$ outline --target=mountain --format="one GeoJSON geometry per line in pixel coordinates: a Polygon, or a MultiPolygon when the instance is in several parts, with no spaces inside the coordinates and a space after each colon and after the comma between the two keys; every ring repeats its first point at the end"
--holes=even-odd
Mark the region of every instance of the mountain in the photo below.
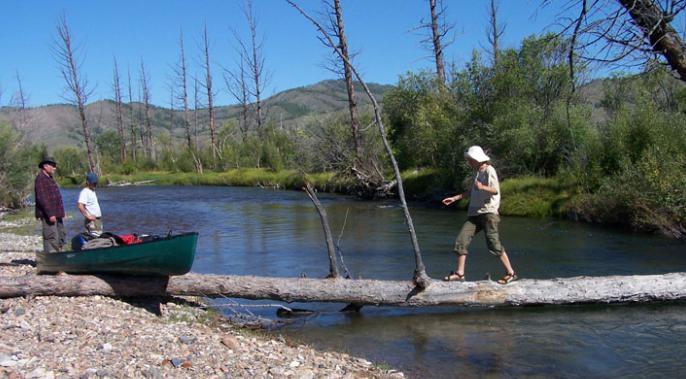
{"type": "MultiPolygon", "coordinates": [[[[312,85],[295,88],[280,92],[264,100],[263,107],[267,121],[284,128],[303,126],[309,121],[347,110],[347,94],[344,82],[339,80],[327,80],[312,85]]],[[[27,109],[27,125],[24,132],[30,141],[47,145],[50,150],[67,146],[74,146],[82,144],[81,126],[75,106],[68,104],[54,104],[27,109]]],[[[95,136],[108,129],[116,129],[116,103],[110,100],[101,100],[87,105],[86,112],[88,121],[95,136]]],[[[184,134],[183,123],[183,112],[157,106],[151,106],[150,111],[154,133],[158,134],[166,130],[173,136],[183,138],[184,134]]],[[[231,121],[236,122],[239,114],[239,105],[215,107],[217,129],[231,121]]],[[[128,131],[129,115],[133,112],[135,118],[140,118],[144,109],[141,103],[124,104],[125,126],[128,131]]],[[[371,104],[362,87],[356,83],[355,87],[359,109],[371,109],[371,104]]],[[[16,108],[4,107],[0,109],[0,120],[18,120],[21,116],[16,108]]],[[[369,83],[368,87],[378,101],[382,102],[384,92],[393,86],[369,83]]],[[[207,125],[207,109],[199,109],[197,113],[198,125],[207,125]]],[[[191,124],[195,123],[195,114],[191,111],[189,117],[191,124]]]]}

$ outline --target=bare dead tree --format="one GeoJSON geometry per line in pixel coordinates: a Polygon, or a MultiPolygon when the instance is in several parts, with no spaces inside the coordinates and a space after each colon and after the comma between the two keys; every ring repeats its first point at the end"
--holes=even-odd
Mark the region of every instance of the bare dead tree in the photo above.
{"type": "Polygon", "coordinates": [[[265,61],[262,52],[262,43],[258,41],[257,28],[257,21],[253,12],[252,4],[252,0],[246,0],[243,8],[243,12],[245,16],[250,36],[250,44],[249,49],[242,43],[242,47],[250,75],[249,76],[253,84],[250,89],[251,93],[255,100],[255,118],[257,126],[257,132],[262,134],[264,120],[262,106],[262,94],[267,81],[264,71],[265,61]]]}
{"type": "Polygon", "coordinates": [[[113,77],[113,87],[115,99],[116,122],[118,135],[120,139],[120,160],[122,163],[126,161],[126,143],[124,131],[123,109],[121,89],[120,79],[118,65],[116,58],[114,58],[113,77]]]}
{"type": "MultiPolygon", "coordinates": [[[[671,24],[674,19],[686,9],[686,0],[569,0],[568,9],[581,8],[578,18],[561,17],[557,20],[563,25],[562,34],[576,36],[574,43],[577,57],[588,62],[623,66],[644,66],[647,62],[659,57],[675,72],[682,81],[686,81],[686,46],[683,39],[671,24]]],[[[543,0],[544,5],[552,4],[552,0],[543,0]]]]}
{"type": "Polygon", "coordinates": [[[504,33],[505,25],[499,25],[497,17],[498,9],[496,2],[496,0],[490,0],[489,8],[488,10],[489,26],[487,30],[487,39],[490,46],[490,51],[492,55],[492,61],[493,67],[496,67],[498,62],[498,58],[500,51],[500,38],[504,33]]]}
{"type": "MultiPolygon", "coordinates": [[[[395,179],[397,182],[398,192],[414,252],[415,258],[415,270],[413,279],[419,289],[427,288],[431,282],[431,278],[427,274],[411,216],[406,201],[400,171],[394,154],[387,138],[380,107],[368,86],[354,66],[348,61],[351,70],[364,89],[372,104],[374,111],[374,116],[375,122],[378,127],[385,148],[394,170],[395,179]]],[[[346,59],[334,42],[332,38],[320,23],[313,18],[292,0],[286,0],[287,2],[314,25],[321,34],[335,50],[342,59],[346,59]]]]}
{"type": "MultiPolygon", "coordinates": [[[[199,121],[198,114],[198,110],[200,106],[199,93],[199,83],[197,79],[198,78],[194,78],[194,107],[193,111],[194,123],[194,139],[196,150],[200,151],[199,150],[198,137],[199,121]]],[[[197,172],[203,174],[203,166],[202,161],[192,149],[191,151],[194,161],[194,165],[197,172]]]]}
{"type": "Polygon", "coordinates": [[[154,159],[153,154],[152,124],[150,114],[150,99],[149,78],[143,60],[141,60],[140,71],[140,85],[144,110],[144,128],[141,132],[142,141],[146,155],[149,159],[154,159]]]}
{"type": "Polygon", "coordinates": [[[186,142],[188,150],[194,150],[189,117],[188,94],[187,74],[187,70],[184,45],[183,31],[181,29],[179,37],[179,60],[174,70],[178,83],[178,87],[180,88],[179,99],[181,101],[183,109],[183,119],[186,142]]]}
{"type": "Polygon", "coordinates": [[[359,124],[357,112],[357,105],[353,80],[353,76],[348,62],[352,61],[351,57],[348,50],[348,45],[344,27],[343,12],[341,7],[340,0],[334,0],[333,4],[328,3],[329,8],[333,10],[333,16],[330,22],[334,31],[333,35],[338,39],[338,46],[345,59],[341,59],[343,67],[343,75],[346,85],[348,100],[348,107],[350,118],[350,125],[352,137],[354,145],[356,162],[359,162],[363,155],[361,138],[359,128],[359,124]]]}
{"type": "Polygon", "coordinates": [[[24,90],[23,84],[20,76],[18,71],[16,72],[15,77],[17,81],[17,90],[11,101],[12,104],[16,107],[18,114],[18,123],[17,128],[23,133],[25,132],[29,122],[29,116],[27,106],[28,98],[24,90]]]}
{"type": "Polygon", "coordinates": [[[130,145],[130,152],[132,160],[136,160],[137,141],[136,132],[137,126],[134,112],[133,91],[130,71],[127,67],[128,87],[129,109],[129,118],[130,136],[131,140],[130,145]]]}
{"type": "MultiPolygon", "coordinates": [[[[239,50],[239,58],[235,72],[225,70],[224,80],[229,92],[239,105],[239,118],[238,123],[241,134],[241,138],[245,141],[248,134],[250,125],[249,120],[249,99],[250,95],[247,84],[245,65],[246,61],[242,50],[239,50]]],[[[240,42],[240,38],[237,33],[235,33],[236,39],[240,42]]]]}
{"type": "Polygon", "coordinates": [[[214,94],[213,89],[211,69],[210,61],[209,40],[207,32],[207,27],[205,24],[203,31],[203,35],[202,39],[203,43],[203,68],[205,71],[205,80],[203,85],[207,95],[207,103],[209,120],[210,140],[213,155],[214,159],[219,157],[219,153],[217,145],[217,136],[213,100],[214,94]]]}
{"type": "Polygon", "coordinates": [[[336,250],[328,220],[327,212],[326,211],[321,204],[312,185],[308,181],[303,188],[303,189],[314,204],[317,211],[319,213],[326,241],[329,260],[329,273],[328,278],[339,278],[338,266],[336,256],[336,250]]]}
{"type": "Polygon", "coordinates": [[[85,113],[85,107],[89,94],[87,78],[81,74],[80,65],[75,55],[77,51],[73,43],[71,32],[65,16],[61,15],[58,21],[57,26],[58,41],[54,44],[53,52],[59,65],[62,76],[66,83],[70,95],[66,99],[77,107],[79,117],[82,127],[82,132],[87,152],[89,167],[90,170],[95,172],[97,167],[94,156],[94,148],[91,139],[91,131],[85,113]]]}

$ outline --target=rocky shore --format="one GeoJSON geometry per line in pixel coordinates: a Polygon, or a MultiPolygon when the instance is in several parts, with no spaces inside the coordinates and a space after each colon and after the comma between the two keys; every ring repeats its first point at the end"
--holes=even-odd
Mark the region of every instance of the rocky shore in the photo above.
{"type": "MultiPolygon", "coordinates": [[[[0,299],[0,378],[251,378],[404,378],[401,372],[379,368],[366,360],[335,352],[322,352],[262,333],[238,327],[215,312],[206,309],[199,299],[187,298],[143,299],[122,299],[94,296],[90,297],[39,297],[0,299]]],[[[0,232],[0,275],[34,275],[34,253],[42,245],[38,236],[20,236],[0,232]]]]}

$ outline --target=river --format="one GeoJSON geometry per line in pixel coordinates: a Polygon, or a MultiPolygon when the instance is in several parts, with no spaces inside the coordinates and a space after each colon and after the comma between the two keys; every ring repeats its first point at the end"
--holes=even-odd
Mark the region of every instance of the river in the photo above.
{"type": "MultiPolygon", "coordinates": [[[[315,315],[276,331],[321,349],[348,352],[379,364],[396,367],[415,378],[491,377],[676,377],[686,370],[686,306],[684,302],[654,304],[543,306],[493,308],[471,307],[442,307],[419,309],[365,306],[359,314],[340,314],[341,304],[290,304],[319,312],[315,315]]],[[[304,193],[253,188],[223,187],[117,187],[97,189],[106,230],[118,233],[165,234],[169,232],[198,231],[200,235],[193,271],[199,273],[296,277],[324,277],[328,272],[328,259],[319,216],[304,193]]],[[[502,217],[501,238],[521,278],[648,274],[686,271],[686,246],[683,242],[558,220],[502,217]]],[[[323,193],[319,196],[328,213],[336,239],[340,240],[344,262],[353,278],[410,280],[414,269],[414,257],[401,209],[395,201],[369,202],[323,193]]],[[[438,206],[410,205],[428,275],[438,279],[454,268],[453,242],[466,213],[438,206]]],[[[488,254],[481,234],[473,242],[466,268],[467,280],[482,280],[487,273],[498,279],[504,272],[497,258],[488,254]]],[[[70,236],[79,231],[81,219],[75,206],[79,189],[63,189],[65,204],[72,217],[66,221],[70,236]]],[[[253,308],[255,314],[275,318],[273,308],[253,308]]],[[[241,302],[250,305],[274,302],[241,302]]]]}

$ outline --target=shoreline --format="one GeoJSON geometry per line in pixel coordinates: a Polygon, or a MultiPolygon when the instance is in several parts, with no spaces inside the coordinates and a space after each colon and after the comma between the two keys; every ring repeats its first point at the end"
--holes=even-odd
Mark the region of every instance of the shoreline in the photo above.
{"type": "MultiPolygon", "coordinates": [[[[234,377],[353,378],[405,378],[400,371],[383,369],[366,360],[342,353],[317,351],[311,347],[237,326],[211,309],[206,309],[199,299],[180,297],[133,299],[122,299],[99,296],[77,297],[29,297],[0,299],[0,327],[3,331],[3,338],[0,342],[0,377],[19,378],[100,378],[104,377],[187,378],[193,377],[214,378],[234,377]]],[[[0,230],[0,276],[32,275],[35,251],[41,247],[40,236],[21,236],[0,230]]]]}

